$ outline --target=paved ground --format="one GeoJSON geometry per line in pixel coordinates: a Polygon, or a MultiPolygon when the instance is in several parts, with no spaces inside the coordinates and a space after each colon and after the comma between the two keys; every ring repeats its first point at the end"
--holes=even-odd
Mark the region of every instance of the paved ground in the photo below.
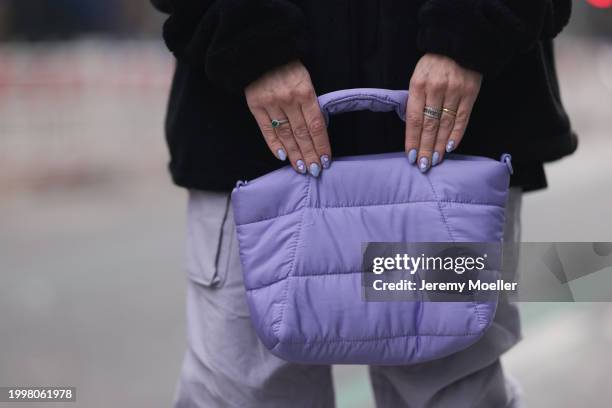
{"type": "MultiPolygon", "coordinates": [[[[0,385],[33,384],[70,384],[78,387],[78,407],[167,407],[170,403],[184,345],[183,301],[185,278],[181,268],[185,193],[171,186],[164,171],[165,157],[161,128],[169,62],[156,48],[141,45],[121,48],[118,53],[101,44],[94,46],[97,51],[83,57],[83,50],[93,49],[91,43],[75,51],[74,46],[48,54],[44,62],[52,67],[58,53],[70,54],[86,67],[97,66],[103,61],[114,77],[83,78],[72,97],[62,90],[59,97],[48,86],[4,83],[0,74],[0,201],[0,385]],[[143,80],[142,76],[122,77],[124,56],[144,50],[146,64],[158,67],[143,80]],[[143,156],[135,165],[127,158],[136,151],[143,156]]],[[[589,46],[567,38],[561,45],[559,56],[564,96],[583,142],[577,155],[549,166],[550,190],[525,197],[524,240],[612,241],[612,190],[610,186],[612,139],[610,134],[612,97],[612,47],[603,45],[589,46]]],[[[504,358],[508,368],[523,384],[531,407],[608,407],[611,397],[609,365],[612,360],[612,305],[602,304],[524,304],[525,340],[504,358]]],[[[372,407],[371,394],[363,367],[336,367],[336,382],[339,407],[372,407]]],[[[27,51],[2,49],[0,62],[12,58],[13,64],[30,65],[33,57],[27,51]]],[[[0,73],[6,74],[6,62],[0,64],[0,73]]]]}

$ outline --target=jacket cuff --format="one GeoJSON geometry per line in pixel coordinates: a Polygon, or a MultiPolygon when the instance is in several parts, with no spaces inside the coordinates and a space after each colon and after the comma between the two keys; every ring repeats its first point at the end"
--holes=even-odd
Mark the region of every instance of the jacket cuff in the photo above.
{"type": "MultiPolygon", "coordinates": [[[[207,11],[198,23],[191,37],[180,47],[175,47],[174,53],[176,57],[190,64],[199,66],[213,85],[218,86],[230,92],[242,92],[247,85],[271,69],[301,58],[306,51],[305,24],[303,13],[296,5],[284,0],[218,0],[207,11]]],[[[168,33],[173,29],[169,22],[165,25],[165,37],[173,38],[168,33]]]]}
{"type": "Polygon", "coordinates": [[[460,65],[487,75],[494,75],[500,72],[507,63],[518,54],[527,51],[537,43],[543,33],[546,13],[550,11],[547,7],[547,2],[542,0],[520,0],[516,1],[494,0],[427,0],[419,12],[419,28],[417,44],[421,51],[445,55],[457,61],[460,65]]]}
{"type": "Polygon", "coordinates": [[[509,60],[509,56],[495,52],[495,48],[478,39],[470,41],[464,37],[462,33],[435,27],[419,29],[417,41],[420,50],[427,53],[433,53],[443,55],[451,58],[463,67],[476,71],[484,75],[488,76],[497,74],[509,60]]]}

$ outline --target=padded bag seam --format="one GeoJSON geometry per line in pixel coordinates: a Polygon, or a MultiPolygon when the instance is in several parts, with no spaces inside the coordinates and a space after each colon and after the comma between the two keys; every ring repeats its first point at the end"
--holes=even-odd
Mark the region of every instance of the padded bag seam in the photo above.
{"type": "Polygon", "coordinates": [[[243,223],[236,225],[243,226],[268,221],[291,215],[303,210],[305,208],[332,209],[353,208],[357,208],[379,206],[406,205],[412,204],[435,203],[447,203],[463,205],[488,206],[506,208],[502,205],[492,203],[455,200],[413,200],[415,201],[379,203],[367,203],[352,205],[321,206],[317,207],[310,207],[306,206],[294,211],[256,220],[243,223]]]}
{"type": "Polygon", "coordinates": [[[441,202],[432,182],[429,175],[425,175],[426,179],[429,184],[435,200],[434,200],[437,205],[438,210],[440,214],[442,222],[447,230],[451,242],[455,243],[456,241],[453,234],[449,224],[448,225],[447,219],[442,208],[441,202]]]}
{"type": "MultiPolygon", "coordinates": [[[[439,196],[429,175],[427,175],[426,178],[431,188],[433,195],[436,200],[441,217],[444,224],[448,232],[451,242],[455,243],[456,241],[452,232],[452,229],[448,220],[448,217],[446,216],[439,199],[439,196]]],[[[478,304],[475,300],[470,303],[473,305],[475,317],[484,329],[488,325],[484,321],[478,304]]]]}
{"type": "MultiPolygon", "coordinates": [[[[471,301],[473,306],[475,315],[478,321],[481,325],[483,331],[489,326],[491,322],[487,322],[482,313],[480,309],[480,304],[475,301],[471,301]]],[[[442,207],[441,202],[439,202],[439,208],[444,222],[447,227],[450,237],[451,235],[452,242],[456,242],[452,233],[452,228],[450,224],[450,218],[447,214],[446,216],[444,210],[442,207]]],[[[436,191],[433,183],[428,176],[428,180],[431,186],[434,196],[438,197],[437,191],[436,191]]],[[[498,206],[504,209],[504,211],[506,207],[498,206]]]]}
{"type": "Polygon", "coordinates": [[[468,333],[446,334],[431,334],[427,333],[423,334],[402,334],[377,337],[367,337],[355,339],[344,339],[340,338],[330,339],[319,339],[303,341],[292,341],[282,342],[286,345],[308,344],[325,343],[339,343],[370,342],[384,340],[390,340],[411,337],[461,337],[478,336],[482,335],[482,332],[466,332],[468,333]]]}
{"type": "Polygon", "coordinates": [[[306,209],[310,203],[310,199],[311,177],[305,177],[306,181],[305,196],[305,205],[301,210],[302,212],[296,233],[295,244],[292,255],[291,264],[287,275],[284,279],[286,283],[280,302],[280,309],[278,321],[273,327],[273,332],[277,340],[277,344],[273,347],[276,348],[281,343],[280,336],[280,331],[283,320],[289,289],[289,287],[291,280],[286,278],[291,277],[291,276],[295,266],[298,248],[300,243],[301,232],[303,227],[306,209]]]}

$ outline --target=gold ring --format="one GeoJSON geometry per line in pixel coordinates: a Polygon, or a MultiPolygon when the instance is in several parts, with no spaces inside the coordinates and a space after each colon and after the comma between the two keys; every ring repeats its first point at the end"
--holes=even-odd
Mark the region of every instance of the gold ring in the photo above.
{"type": "Polygon", "coordinates": [[[442,110],[443,112],[448,114],[454,117],[456,117],[458,112],[451,109],[446,108],[442,108],[442,110]]]}

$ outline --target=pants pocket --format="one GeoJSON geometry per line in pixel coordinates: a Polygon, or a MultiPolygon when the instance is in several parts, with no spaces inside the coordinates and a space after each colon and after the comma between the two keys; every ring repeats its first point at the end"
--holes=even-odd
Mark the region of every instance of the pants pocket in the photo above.
{"type": "Polygon", "coordinates": [[[201,285],[212,288],[218,288],[223,286],[227,275],[229,251],[224,249],[231,243],[233,226],[228,218],[230,207],[230,193],[220,193],[191,190],[189,194],[187,221],[187,243],[186,266],[189,279],[201,285]]]}

